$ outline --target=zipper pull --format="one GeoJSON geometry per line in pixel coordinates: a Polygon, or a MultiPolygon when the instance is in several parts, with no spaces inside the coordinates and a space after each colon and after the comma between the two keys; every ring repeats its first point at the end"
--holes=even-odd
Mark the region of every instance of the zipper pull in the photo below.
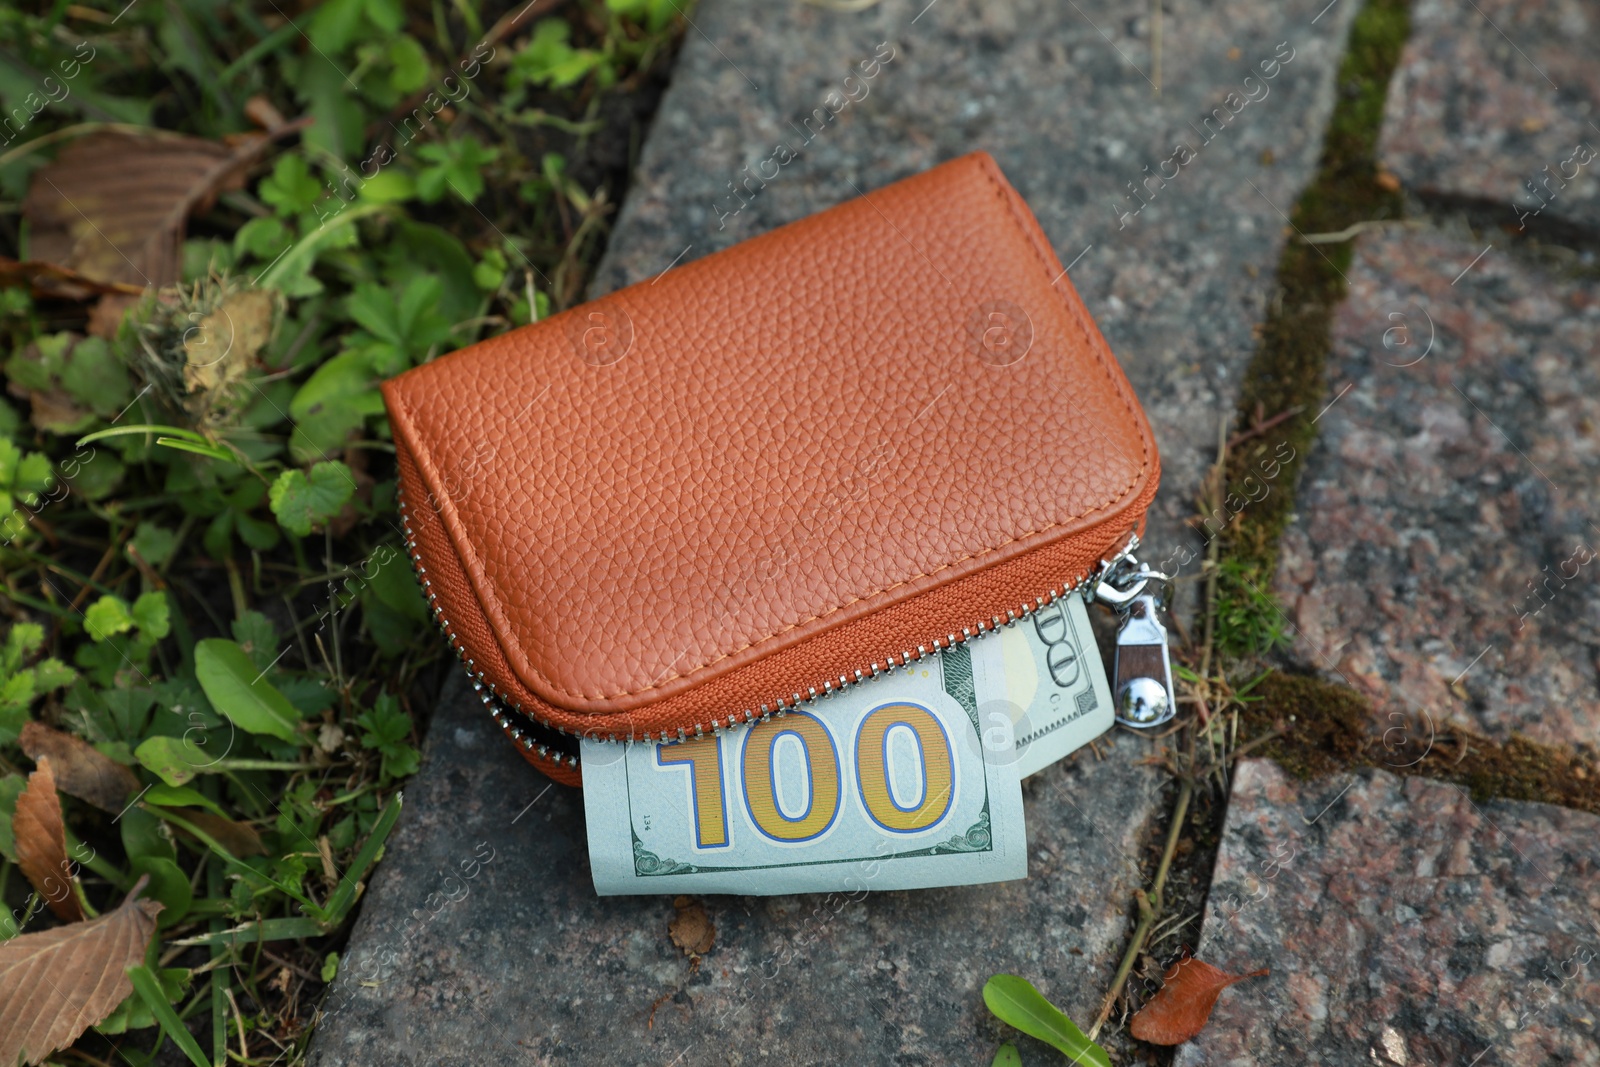
{"type": "Polygon", "coordinates": [[[1167,723],[1175,716],[1175,693],[1171,675],[1168,632],[1161,618],[1171,597],[1171,578],[1144,565],[1129,555],[1106,568],[1096,585],[1093,597],[1111,607],[1120,619],[1112,684],[1113,700],[1117,721],[1129,727],[1148,729],[1167,723]]]}

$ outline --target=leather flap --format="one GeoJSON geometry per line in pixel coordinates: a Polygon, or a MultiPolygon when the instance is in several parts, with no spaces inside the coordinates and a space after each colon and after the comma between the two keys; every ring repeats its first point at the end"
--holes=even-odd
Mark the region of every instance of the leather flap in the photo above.
{"type": "Polygon", "coordinates": [[[398,446],[408,454],[428,495],[409,506],[436,508],[490,629],[520,682],[555,707],[600,714],[644,707],[866,615],[1064,538],[1138,526],[1158,469],[1154,443],[1130,388],[1028,211],[985,153],[964,157],[622,291],[435,361],[383,385],[398,446]]]}

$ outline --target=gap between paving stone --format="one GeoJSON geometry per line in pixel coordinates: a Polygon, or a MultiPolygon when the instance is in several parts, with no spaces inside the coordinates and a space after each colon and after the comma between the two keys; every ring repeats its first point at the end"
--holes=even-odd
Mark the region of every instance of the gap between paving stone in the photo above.
{"type": "MultiPolygon", "coordinates": [[[[990,2],[884,3],[854,16],[792,3],[767,8],[712,0],[699,7],[594,291],[637,280],[977,147],[990,150],[1033,208],[1147,407],[1164,456],[1164,488],[1150,522],[1150,544],[1169,550],[1187,536],[1183,524],[1271,291],[1287,212],[1313,169],[1333,98],[1333,74],[1355,4],[1229,2],[1167,14],[1163,95],[1151,93],[1148,5],[990,2]],[[843,81],[883,41],[894,45],[863,99],[814,124],[809,142],[798,129],[843,81]],[[779,137],[804,149],[731,219],[726,183],[770,156],[779,137]],[[1195,155],[1167,184],[1151,178],[1140,200],[1130,186],[1159,169],[1181,139],[1195,155]],[[1216,131],[1206,143],[1198,127],[1214,107],[1216,131]],[[1274,79],[1261,81],[1258,64],[1277,61],[1274,79]]],[[[1086,752],[1027,783],[1030,879],[1001,885],[879,895],[838,907],[823,897],[707,900],[719,941],[695,972],[667,940],[668,898],[595,899],[588,874],[580,797],[530,774],[461,686],[443,698],[400,825],[374,879],[311,1054],[313,1064],[540,1062],[740,1063],[775,1054],[787,1062],[834,1062],[843,1047],[869,1060],[985,1063],[1005,1031],[984,1010],[978,990],[992,972],[1026,974],[1078,1019],[1092,1018],[1124,942],[1140,857],[1163,807],[1164,774],[1135,762],[1151,750],[1147,738],[1114,736],[1102,762],[1086,752]],[[494,851],[459,903],[441,905],[445,877],[480,853],[494,851]]]]}
{"type": "MultiPolygon", "coordinates": [[[[1461,720],[1503,742],[1518,730],[1556,745],[1594,742],[1593,670],[1578,671],[1595,631],[1593,600],[1561,579],[1530,601],[1524,578],[1589,538],[1595,479],[1592,364],[1600,315],[1592,272],[1579,257],[1472,233],[1451,219],[1443,226],[1360,236],[1349,268],[1350,293],[1335,315],[1328,365],[1338,416],[1324,420],[1301,487],[1300,514],[1285,539],[1278,588],[1322,668],[1354,684],[1340,718],[1367,716],[1354,694],[1364,690],[1384,724],[1413,729],[1416,708],[1461,720]]],[[[1599,897],[1600,818],[1546,804],[1474,799],[1463,786],[1374,768],[1298,783],[1272,762],[1249,760],[1237,770],[1198,955],[1236,972],[1270,964],[1274,973],[1226,992],[1205,1031],[1177,1051],[1175,1064],[1409,1064],[1600,1063],[1599,897]]],[[[1389,103],[1422,87],[1423,104],[1451,110],[1459,143],[1397,160],[1395,170],[1415,176],[1421,159],[1436,176],[1432,203],[1467,203],[1505,172],[1475,169],[1473,153],[1507,132],[1459,128],[1458,92],[1477,114],[1510,116],[1503,80],[1476,78],[1473,66],[1438,65],[1439,56],[1471,55],[1501,29],[1442,4],[1418,4],[1424,30],[1408,44],[1389,103]]],[[[1416,124],[1417,102],[1402,97],[1403,114],[1385,121],[1385,158],[1394,158],[1393,130],[1416,124]]],[[[1412,740],[1397,762],[1449,741],[1445,730],[1412,740]]],[[[1581,779],[1594,773],[1593,748],[1563,769],[1581,779]]],[[[1535,25],[1571,5],[1521,6],[1535,25]]],[[[1542,753],[1518,741],[1503,747],[1535,761],[1542,753]]],[[[1568,44],[1567,69],[1592,57],[1568,44]]],[[[1540,57],[1564,43],[1545,39],[1540,57]]],[[[1504,19],[1510,5],[1485,4],[1504,19]]],[[[1496,787],[1528,788],[1520,778],[1496,787]]]]}

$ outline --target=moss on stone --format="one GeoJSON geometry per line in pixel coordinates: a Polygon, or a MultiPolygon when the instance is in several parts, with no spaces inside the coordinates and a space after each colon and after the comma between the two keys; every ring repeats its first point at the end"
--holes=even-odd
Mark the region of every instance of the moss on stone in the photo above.
{"type": "Polygon", "coordinates": [[[1253,689],[1262,699],[1251,702],[1241,716],[1241,745],[1279,730],[1285,732],[1252,751],[1275,760],[1296,778],[1312,778],[1364,766],[1452,782],[1467,788],[1477,801],[1497,798],[1540,801],[1600,815],[1600,751],[1545,745],[1518,734],[1503,743],[1454,724],[1382,719],[1376,715],[1367,699],[1356,690],[1309,675],[1274,672],[1253,689]]]}
{"type": "Polygon", "coordinates": [[[1369,703],[1351,688],[1329,684],[1313,676],[1273,672],[1253,690],[1260,699],[1247,705],[1241,741],[1247,741],[1275,729],[1284,730],[1284,735],[1261,746],[1260,753],[1279,762],[1293,776],[1304,779],[1332,774],[1361,760],[1365,751],[1367,727],[1372,715],[1369,703]]]}
{"type": "MultiPolygon", "coordinates": [[[[1399,190],[1379,182],[1377,147],[1389,82],[1410,29],[1409,0],[1369,0],[1354,21],[1337,82],[1338,95],[1315,178],[1302,194],[1292,215],[1294,230],[1278,267],[1279,291],[1242,384],[1236,426],[1244,430],[1292,408],[1300,413],[1248,438],[1227,455],[1227,485],[1238,484],[1267,459],[1294,451],[1279,477],[1279,489],[1243,511],[1223,534],[1218,586],[1218,622],[1218,643],[1225,656],[1249,656],[1263,651],[1251,634],[1269,633],[1282,621],[1269,596],[1278,562],[1278,544],[1292,514],[1299,472],[1316,438],[1314,420],[1327,401],[1326,365],[1332,316],[1345,295],[1352,244],[1308,245],[1298,235],[1338,231],[1360,221],[1400,217],[1404,204],[1399,190]],[[1256,626],[1244,615],[1263,614],[1256,626]]],[[[1453,724],[1384,722],[1357,691],[1313,676],[1278,671],[1261,682],[1243,715],[1241,744],[1279,729],[1286,731],[1257,749],[1298,777],[1316,777],[1363,765],[1455,782],[1470,790],[1474,797],[1537,800],[1600,814],[1600,754],[1544,745],[1517,734],[1503,743],[1453,724]]]]}
{"type": "MultiPolygon", "coordinates": [[[[1353,251],[1349,243],[1312,246],[1298,235],[1337,231],[1359,221],[1399,217],[1404,206],[1400,193],[1379,183],[1377,143],[1388,84],[1411,26],[1408,0],[1369,0],[1355,20],[1336,84],[1337,98],[1315,178],[1301,196],[1291,216],[1294,228],[1278,266],[1278,291],[1241,387],[1236,428],[1244,430],[1293,408],[1300,413],[1235,446],[1227,457],[1227,485],[1239,485],[1265,461],[1291,453],[1274,492],[1242,512],[1223,534],[1222,555],[1234,564],[1219,575],[1219,606],[1232,611],[1275,611],[1258,591],[1271,589],[1281,535],[1292,514],[1296,481],[1315,437],[1314,419],[1326,401],[1325,371],[1332,315],[1345,294],[1345,274],[1353,251]]],[[[1232,647],[1228,632],[1218,632],[1223,651],[1247,655],[1252,649],[1232,647]]]]}

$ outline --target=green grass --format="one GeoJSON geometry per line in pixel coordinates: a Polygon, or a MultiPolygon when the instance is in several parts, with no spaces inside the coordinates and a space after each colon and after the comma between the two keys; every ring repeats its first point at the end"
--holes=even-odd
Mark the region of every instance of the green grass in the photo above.
{"type": "MultiPolygon", "coordinates": [[[[165,130],[217,142],[256,130],[260,116],[309,121],[275,137],[241,181],[189,220],[179,283],[91,319],[97,298],[13,285],[0,291],[0,354],[7,386],[0,409],[0,895],[21,922],[0,923],[0,938],[51,924],[17,865],[10,817],[32,764],[19,739],[28,722],[79,737],[150,789],[122,814],[63,794],[66,833],[83,847],[82,896],[100,914],[114,908],[140,873],[166,908],[136,993],[103,1026],[76,1044],[90,1062],[171,1063],[178,1019],[210,1060],[299,1063],[363,887],[398,812],[398,785],[418,768],[421,733],[450,661],[414,581],[393,519],[396,467],[376,382],[471,342],[544,316],[579,300],[627,178],[627,146],[637,144],[685,20],[669,0],[583,0],[482,43],[521,3],[336,0],[308,7],[179,0],[161,4],[0,8],[0,101],[14,121],[0,147],[0,254],[36,259],[42,222],[27,200],[41,167],[104,124],[165,130]],[[260,331],[215,363],[194,354],[227,323],[233,339],[260,331]]],[[[116,195],[94,217],[116,223],[116,195]]]]}

